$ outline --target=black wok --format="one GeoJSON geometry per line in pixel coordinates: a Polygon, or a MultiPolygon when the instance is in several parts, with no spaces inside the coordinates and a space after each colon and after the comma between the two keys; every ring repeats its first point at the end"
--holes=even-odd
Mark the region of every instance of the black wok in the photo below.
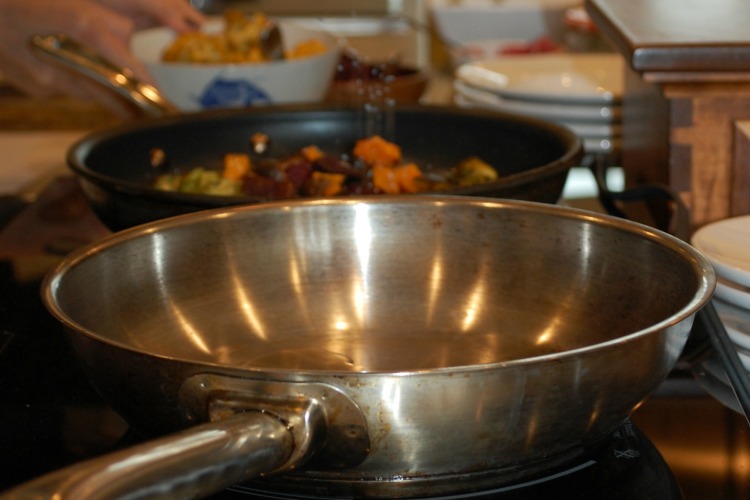
{"type": "Polygon", "coordinates": [[[310,489],[324,496],[398,497],[457,492],[469,482],[476,487],[516,480],[579,459],[622,424],[632,410],[665,379],[684,346],[695,314],[709,299],[716,279],[708,261],[686,243],[653,229],[623,220],[548,204],[482,198],[423,196],[371,196],[250,205],[200,212],[127,229],[69,255],[45,281],[43,297],[48,308],[68,328],[74,348],[98,389],[135,428],[155,435],[191,426],[190,431],[91,464],[83,463],[20,488],[17,495],[92,499],[153,493],[192,496],[266,473],[265,487],[310,489]]]}
{"type": "Polygon", "coordinates": [[[79,176],[84,192],[98,216],[114,231],[170,216],[211,208],[266,201],[262,198],[209,196],[159,191],[151,187],[155,177],[163,172],[152,167],[150,159],[153,147],[165,151],[171,168],[182,167],[185,171],[197,166],[218,167],[226,152],[249,152],[249,136],[260,131],[271,137],[271,147],[266,156],[283,158],[308,145],[314,144],[333,154],[350,153],[355,140],[377,133],[401,146],[405,158],[414,161],[426,170],[444,171],[468,156],[478,156],[498,169],[501,178],[495,182],[448,191],[444,194],[498,197],[552,203],[559,201],[570,168],[582,158],[582,144],[578,137],[567,129],[552,123],[518,115],[432,106],[397,107],[389,110],[371,110],[360,107],[333,107],[329,105],[303,105],[216,111],[159,118],[94,133],[72,146],[68,155],[68,165],[79,176]]]}

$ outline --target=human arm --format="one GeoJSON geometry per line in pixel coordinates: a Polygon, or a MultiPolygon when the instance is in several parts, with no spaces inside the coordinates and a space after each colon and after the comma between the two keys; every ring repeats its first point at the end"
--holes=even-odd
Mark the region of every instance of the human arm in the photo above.
{"type": "Polygon", "coordinates": [[[113,93],[77,74],[59,66],[39,59],[31,50],[28,41],[32,35],[64,33],[93,48],[116,64],[131,69],[136,77],[148,82],[151,78],[143,64],[133,56],[129,48],[130,37],[137,30],[151,26],[164,25],[179,31],[186,31],[200,26],[204,20],[203,15],[194,9],[184,0],[0,0],[0,72],[5,80],[28,95],[36,97],[46,97],[62,94],[81,99],[97,101],[121,116],[131,116],[134,110],[113,93]]]}

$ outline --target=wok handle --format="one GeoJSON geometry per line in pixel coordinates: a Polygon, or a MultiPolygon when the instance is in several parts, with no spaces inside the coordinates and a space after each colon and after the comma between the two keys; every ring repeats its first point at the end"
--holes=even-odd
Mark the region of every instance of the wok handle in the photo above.
{"type": "Polygon", "coordinates": [[[97,458],[85,461],[25,483],[1,495],[5,499],[77,499],[100,500],[126,497],[130,499],[147,497],[198,498],[220,491],[231,485],[274,470],[283,465],[291,455],[294,447],[294,440],[285,423],[272,415],[256,411],[250,411],[236,414],[218,421],[200,425],[178,433],[97,458]]]}
{"type": "Polygon", "coordinates": [[[33,36],[30,41],[32,49],[41,56],[75,71],[125,98],[149,116],[158,117],[180,114],[179,108],[165,97],[159,90],[152,86],[135,78],[130,70],[118,66],[86,46],[64,34],[40,36],[33,36]]]}

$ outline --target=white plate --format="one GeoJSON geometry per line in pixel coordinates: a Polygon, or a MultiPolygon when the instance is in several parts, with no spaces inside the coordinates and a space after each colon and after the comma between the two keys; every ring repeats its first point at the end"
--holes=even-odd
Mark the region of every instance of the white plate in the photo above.
{"type": "MultiPolygon", "coordinates": [[[[591,136],[581,133],[587,131],[584,125],[583,129],[579,124],[562,122],[557,120],[549,120],[565,126],[569,128],[580,137],[583,143],[585,153],[598,154],[613,154],[622,150],[622,140],[620,136],[599,136],[595,135],[591,136]]],[[[463,108],[471,108],[496,109],[485,105],[474,102],[461,95],[454,95],[454,104],[463,108]]],[[[497,109],[497,111],[508,111],[506,110],[497,109]]]]}
{"type": "Polygon", "coordinates": [[[715,268],[717,274],[726,279],[745,286],[750,286],[750,216],[739,216],[709,224],[699,229],[692,237],[692,245],[707,257],[715,268]]]}
{"type": "Polygon", "coordinates": [[[583,137],[584,152],[592,154],[603,154],[607,155],[619,153],[622,149],[622,142],[620,138],[605,139],[589,138],[583,137]]]}
{"type": "Polygon", "coordinates": [[[719,298],[715,297],[712,300],[718,315],[728,334],[732,341],[739,347],[746,349],[750,349],[750,311],[738,307],[719,298]]]}
{"type": "Polygon", "coordinates": [[[533,54],[526,56],[514,56],[501,59],[472,62],[460,66],[456,71],[457,78],[473,86],[496,93],[504,97],[546,102],[550,101],[595,104],[609,104],[621,101],[623,90],[624,65],[622,57],[618,54],[559,53],[561,54],[533,54]]]}
{"type": "Polygon", "coordinates": [[[543,103],[505,98],[491,92],[474,87],[460,80],[454,80],[454,87],[455,92],[471,100],[504,110],[529,114],[536,117],[573,122],[578,121],[583,121],[591,123],[620,124],[622,116],[622,106],[617,104],[593,105],[579,105],[566,102],[554,103],[543,103]]]}
{"type": "Polygon", "coordinates": [[[554,122],[565,126],[569,128],[581,137],[597,139],[607,139],[618,138],[622,136],[621,125],[595,124],[577,122],[573,122],[562,119],[554,119],[549,117],[527,113],[520,109],[514,110],[473,99],[472,98],[461,94],[457,94],[454,99],[455,103],[462,107],[477,107],[532,116],[554,122]]]}
{"type": "Polygon", "coordinates": [[[746,310],[750,311],[750,288],[744,286],[727,280],[720,276],[717,276],[717,282],[715,292],[715,296],[729,303],[746,310]]]}

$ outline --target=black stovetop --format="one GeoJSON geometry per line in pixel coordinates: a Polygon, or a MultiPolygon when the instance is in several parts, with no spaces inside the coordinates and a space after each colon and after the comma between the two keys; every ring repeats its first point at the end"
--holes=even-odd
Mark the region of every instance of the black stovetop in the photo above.
{"type": "MultiPolygon", "coordinates": [[[[53,263],[73,247],[108,234],[81,200],[75,182],[63,178],[42,195],[39,201],[29,206],[11,198],[0,200],[0,492],[45,473],[128,444],[128,425],[103,402],[77,365],[59,324],[46,312],[39,297],[41,278],[53,263]]],[[[750,497],[750,433],[744,419],[699,389],[689,371],[678,369],[597,455],[558,471],[554,479],[547,475],[530,484],[506,486],[489,494],[476,494],[472,498],[548,498],[551,493],[563,498],[684,498],[688,500],[708,498],[731,500],[750,497]]],[[[234,488],[216,498],[233,498],[253,492],[258,498],[301,498],[295,494],[260,493],[264,484],[234,488]]]]}

